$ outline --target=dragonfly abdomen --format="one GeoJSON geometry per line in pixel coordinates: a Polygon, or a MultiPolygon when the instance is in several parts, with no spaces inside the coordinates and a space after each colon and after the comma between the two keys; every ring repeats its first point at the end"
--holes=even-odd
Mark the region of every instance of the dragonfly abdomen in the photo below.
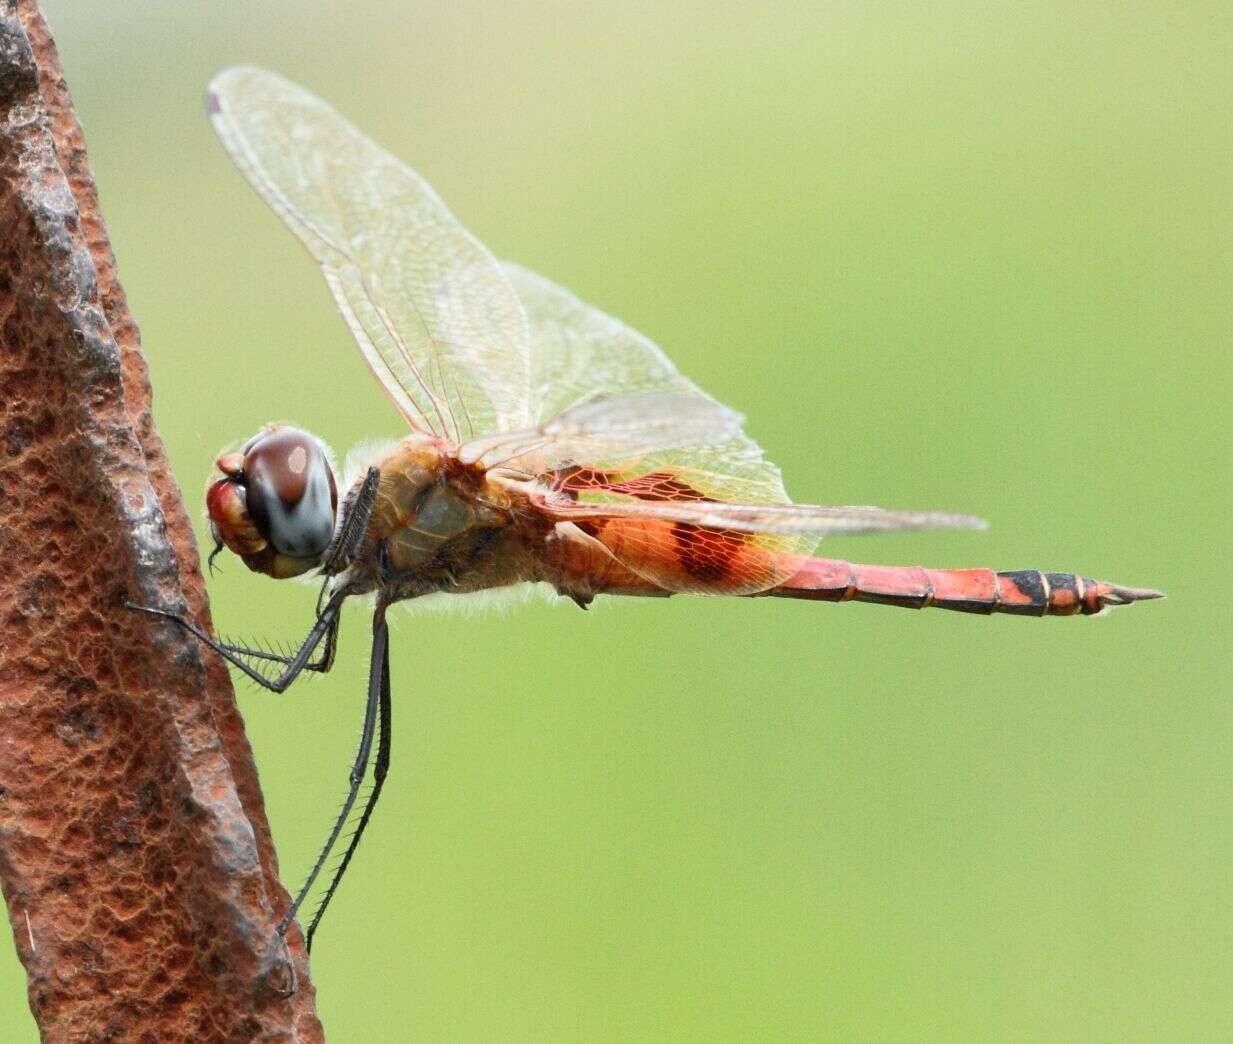
{"type": "Polygon", "coordinates": [[[1107,608],[1162,596],[1158,591],[1123,587],[1074,574],[1029,570],[996,572],[989,569],[929,569],[918,566],[895,567],[856,564],[841,560],[811,558],[785,582],[765,593],[769,595],[825,601],[855,600],[912,608],[935,607],[970,613],[1045,616],[1093,615],[1107,608]]]}

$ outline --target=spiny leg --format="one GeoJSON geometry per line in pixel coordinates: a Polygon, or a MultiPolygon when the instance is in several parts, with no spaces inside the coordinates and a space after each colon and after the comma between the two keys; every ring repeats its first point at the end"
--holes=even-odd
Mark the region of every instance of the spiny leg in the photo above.
{"type": "Polygon", "coordinates": [[[367,471],[364,481],[358,490],[344,501],[344,517],[337,534],[325,551],[321,568],[326,575],[333,575],[345,569],[352,561],[361,544],[371,517],[380,480],[380,469],[371,466],[367,471]]]}
{"type": "MultiPolygon", "coordinates": [[[[379,604],[374,615],[369,678],[361,738],[350,773],[348,794],[320,852],[309,874],[276,929],[277,936],[282,939],[315,882],[340,835],[355,803],[366,772],[376,728],[383,686],[388,688],[388,626],[385,620],[385,607],[379,604]]],[[[311,925],[314,929],[320,915],[320,910],[311,925]]]]}
{"type": "Polygon", "coordinates": [[[331,664],[342,604],[349,592],[343,587],[332,595],[297,651],[292,657],[286,658],[260,650],[255,650],[219,642],[184,615],[157,608],[126,603],[128,608],[171,620],[195,636],[200,641],[261,686],[275,692],[284,692],[305,668],[324,672],[331,664]],[[260,659],[271,659],[284,664],[286,669],[277,677],[271,680],[244,661],[243,656],[254,656],[260,659]],[[326,650],[321,660],[314,664],[309,663],[312,654],[323,639],[327,639],[326,650]]]}
{"type": "MultiPolygon", "coordinates": [[[[304,664],[303,670],[325,673],[331,670],[336,658],[337,644],[341,623],[341,614],[337,614],[331,627],[325,633],[319,659],[304,664]]],[[[288,666],[294,661],[294,654],[288,655],[254,647],[241,645],[225,641],[218,644],[233,654],[288,666]]]]}
{"type": "MultiPolygon", "coordinates": [[[[231,653],[244,657],[284,666],[290,665],[294,659],[294,653],[275,652],[268,648],[240,644],[222,639],[218,644],[231,653]]],[[[303,670],[324,673],[328,672],[333,664],[337,636],[340,626],[341,616],[335,618],[333,627],[326,633],[321,653],[318,659],[305,663],[303,670]]]]}
{"type": "MultiPolygon", "coordinates": [[[[321,572],[326,578],[319,591],[317,602],[317,614],[321,615],[323,602],[327,595],[332,577],[343,571],[354,559],[361,546],[374,508],[380,480],[380,470],[375,467],[370,467],[359,489],[344,501],[343,520],[334,539],[326,550],[321,567],[321,572]]],[[[333,662],[333,649],[327,645],[327,662],[333,662]]]]}
{"type": "Polygon", "coordinates": [[[377,732],[377,751],[374,766],[374,783],[355,830],[351,836],[343,857],[335,871],[329,886],[314,914],[305,934],[306,950],[311,953],[314,936],[327,908],[345,873],[379,799],[390,763],[391,725],[392,714],[389,657],[387,644],[381,668],[379,713],[377,732]]]}

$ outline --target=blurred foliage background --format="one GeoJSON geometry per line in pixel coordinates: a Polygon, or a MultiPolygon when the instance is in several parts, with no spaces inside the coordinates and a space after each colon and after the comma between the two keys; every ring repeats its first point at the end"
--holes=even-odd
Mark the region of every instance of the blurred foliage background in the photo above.
{"type": "MultiPolygon", "coordinates": [[[[400,421],[366,373],[312,263],[232,169],[202,115],[201,89],[217,68],[244,60],[270,66],[316,90],[426,176],[493,252],[533,266],[652,336],[701,385],[742,411],[799,500],[972,511],[991,518],[991,531],[833,540],[829,554],[879,562],[1056,569],[1167,589],[1171,599],[1094,621],[993,619],[872,607],[741,601],[534,605],[497,615],[400,614],[395,624],[395,761],[381,810],[321,933],[312,967],[330,1040],[1229,1039],[1233,1034],[1233,729],[1229,647],[1230,391],[1233,12],[1227,4],[864,4],[365,3],[184,4],[46,0],[153,375],[157,422],[194,511],[217,448],[276,418],[308,425],[336,448],[400,433],[400,421]]],[[[282,697],[241,689],[286,882],[301,880],[341,796],[360,719],[367,623],[360,608],[347,618],[339,670],[282,697]]],[[[312,591],[251,576],[234,560],[210,583],[216,618],[228,633],[290,640],[308,626],[312,591]]],[[[5,1040],[32,1035],[20,966],[7,955],[0,1022],[5,1040]]]]}

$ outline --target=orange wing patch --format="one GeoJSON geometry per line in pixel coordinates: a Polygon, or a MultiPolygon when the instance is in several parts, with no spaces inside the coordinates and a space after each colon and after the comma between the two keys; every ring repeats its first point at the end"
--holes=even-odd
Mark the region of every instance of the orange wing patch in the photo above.
{"type": "Polygon", "coordinates": [[[655,519],[635,519],[601,516],[575,520],[574,524],[582,531],[604,545],[618,562],[666,591],[717,594],[747,594],[765,590],[783,582],[790,575],[791,569],[780,565],[780,553],[764,544],[776,542],[777,537],[707,528],[689,523],[655,519]]]}
{"type": "MultiPolygon", "coordinates": [[[[744,594],[768,589],[785,580],[789,570],[778,567],[776,549],[762,545],[776,543],[776,537],[711,528],[681,521],[608,517],[601,516],[575,519],[577,529],[601,543],[619,563],[668,592],[744,594]]],[[[715,503],[714,499],[666,469],[629,477],[615,471],[573,466],[556,471],[551,486],[553,492],[574,502],[588,493],[614,494],[645,502],[715,503]]]]}
{"type": "Polygon", "coordinates": [[[593,492],[615,493],[646,501],[668,501],[717,502],[713,499],[665,469],[630,478],[622,479],[619,472],[578,466],[571,466],[558,471],[551,488],[576,500],[580,493],[593,492]]]}

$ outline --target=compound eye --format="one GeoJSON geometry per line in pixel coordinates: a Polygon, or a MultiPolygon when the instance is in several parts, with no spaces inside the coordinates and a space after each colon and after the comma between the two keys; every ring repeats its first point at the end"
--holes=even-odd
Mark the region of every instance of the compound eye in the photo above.
{"type": "Polygon", "coordinates": [[[281,427],[254,437],[245,447],[243,466],[248,512],[258,530],[280,554],[301,558],[317,558],[326,550],[333,536],[337,497],[335,482],[322,446],[313,436],[297,428],[281,427]]]}

